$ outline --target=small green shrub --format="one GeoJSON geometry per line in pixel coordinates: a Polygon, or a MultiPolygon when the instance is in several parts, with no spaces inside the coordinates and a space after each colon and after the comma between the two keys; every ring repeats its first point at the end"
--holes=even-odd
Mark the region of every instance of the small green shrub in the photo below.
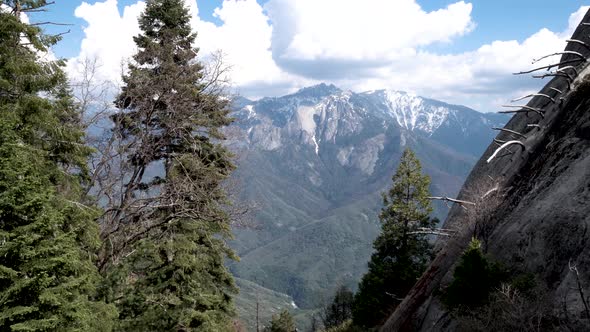
{"type": "Polygon", "coordinates": [[[467,249],[463,254],[459,264],[456,268],[453,275],[454,279],[443,296],[443,301],[446,306],[451,309],[472,308],[481,306],[487,303],[490,295],[501,283],[507,279],[507,275],[503,268],[497,263],[490,260],[481,250],[481,242],[474,238],[467,249]]]}

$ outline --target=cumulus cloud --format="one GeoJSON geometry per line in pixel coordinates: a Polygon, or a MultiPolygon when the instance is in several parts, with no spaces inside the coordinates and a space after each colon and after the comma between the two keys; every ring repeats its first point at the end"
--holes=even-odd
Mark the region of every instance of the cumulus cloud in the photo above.
{"type": "MultiPolygon", "coordinates": [[[[201,19],[196,0],[186,0],[192,15],[191,23],[198,33],[197,42],[203,60],[215,50],[222,50],[227,64],[232,66],[232,79],[237,91],[248,97],[270,96],[284,94],[304,86],[324,81],[357,91],[382,88],[407,91],[453,103],[465,104],[483,111],[492,111],[515,94],[528,92],[540,87],[542,83],[527,77],[516,77],[510,73],[531,67],[532,58],[561,50],[589,7],[582,7],[570,16],[568,28],[560,33],[542,29],[522,41],[495,41],[468,52],[443,54],[428,51],[428,46],[438,43],[449,43],[472,31],[477,24],[471,18],[472,4],[460,1],[430,12],[426,11],[414,0],[269,0],[263,8],[256,0],[224,0],[214,13],[221,23],[217,25],[201,19]]],[[[79,56],[70,62],[70,72],[75,74],[77,60],[95,56],[103,65],[101,72],[107,77],[115,79],[120,76],[121,61],[130,57],[135,50],[132,37],[138,33],[137,18],[145,5],[142,1],[125,7],[120,15],[116,0],[106,0],[92,5],[84,3],[78,7],[75,14],[87,22],[79,56]]]]}
{"type": "MultiPolygon", "coordinates": [[[[231,67],[231,78],[236,90],[252,97],[263,97],[265,91],[279,93],[310,82],[304,78],[283,72],[274,62],[270,48],[272,28],[261,6],[254,0],[226,0],[213,14],[223,22],[220,26],[200,19],[196,0],[186,0],[192,16],[191,24],[198,33],[196,44],[200,49],[201,59],[207,60],[210,55],[219,50],[223,53],[225,64],[231,67]]],[[[115,82],[119,80],[126,63],[136,50],[133,37],[140,33],[137,21],[146,4],[142,1],[124,7],[122,14],[119,13],[117,0],[108,0],[91,4],[84,2],[76,9],[75,15],[88,23],[84,29],[85,36],[78,56],[70,60],[68,69],[71,76],[76,77],[83,71],[85,59],[98,59],[101,78],[115,82]]]]}
{"type": "Polygon", "coordinates": [[[122,68],[125,68],[125,62],[133,55],[135,48],[132,38],[140,32],[137,20],[138,16],[145,9],[145,3],[141,1],[125,7],[121,16],[117,6],[117,0],[107,0],[93,4],[84,2],[75,9],[75,16],[83,19],[88,23],[84,30],[85,36],[82,41],[79,55],[68,62],[68,70],[70,75],[77,76],[83,68],[84,59],[97,59],[100,65],[100,72],[101,78],[117,82],[120,78],[122,68]]]}
{"type": "MultiPolygon", "coordinates": [[[[413,55],[392,62],[383,68],[379,75],[373,78],[372,85],[400,87],[431,97],[439,98],[450,102],[466,104],[482,111],[495,111],[510,98],[539,89],[545,82],[533,79],[529,76],[515,76],[511,73],[533,68],[532,61],[544,55],[560,51],[565,48],[566,42],[590,7],[584,6],[571,15],[567,29],[562,32],[553,32],[547,29],[542,29],[522,41],[497,41],[484,45],[473,51],[459,54],[442,55],[418,51],[413,55]]],[[[560,58],[559,57],[546,59],[536,65],[541,65],[550,63],[560,58]]],[[[356,88],[362,88],[362,82],[356,88]]]]}
{"type": "MultiPolygon", "coordinates": [[[[284,92],[285,87],[290,88],[294,86],[309,83],[309,80],[297,75],[286,73],[273,60],[271,48],[271,40],[273,28],[262,8],[255,0],[224,0],[221,7],[215,9],[214,14],[222,23],[219,27],[212,23],[195,18],[193,23],[198,33],[197,45],[201,48],[205,56],[220,49],[224,55],[224,61],[231,66],[232,80],[240,92],[259,97],[274,93],[284,92]],[[271,90],[264,94],[263,88],[271,90]]],[[[196,2],[193,0],[191,7],[196,8],[196,2]]]]}
{"type": "Polygon", "coordinates": [[[470,17],[472,5],[462,1],[450,5],[446,8],[426,13],[414,0],[402,0],[396,1],[382,0],[272,0],[266,4],[274,28],[272,49],[274,58],[279,64],[289,67],[294,71],[301,70],[306,71],[305,67],[318,61],[324,64],[354,64],[361,67],[374,66],[381,66],[384,62],[407,56],[416,47],[428,45],[435,42],[447,42],[470,31],[474,25],[470,17]]]}

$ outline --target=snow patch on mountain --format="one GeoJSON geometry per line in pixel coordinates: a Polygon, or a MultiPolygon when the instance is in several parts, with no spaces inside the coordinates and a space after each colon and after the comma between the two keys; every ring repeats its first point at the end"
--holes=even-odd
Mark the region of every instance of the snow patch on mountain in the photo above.
{"type": "Polygon", "coordinates": [[[314,116],[319,114],[322,110],[318,107],[299,106],[296,112],[297,120],[301,127],[301,129],[309,135],[314,145],[316,155],[320,154],[319,153],[319,147],[318,142],[316,138],[316,129],[317,127],[314,116]]]}
{"type": "Polygon", "coordinates": [[[252,105],[247,105],[243,108],[247,111],[247,119],[249,119],[251,118],[256,114],[254,110],[254,106],[252,105]]]}
{"type": "Polygon", "coordinates": [[[406,129],[413,131],[418,130],[431,135],[447,120],[451,111],[449,108],[442,106],[436,106],[425,103],[423,98],[410,94],[398,91],[385,91],[386,101],[389,110],[400,126],[406,129]]]}
{"type": "Polygon", "coordinates": [[[452,105],[400,91],[386,90],[376,90],[357,93],[348,90],[344,91],[330,85],[323,84],[313,87],[305,88],[293,94],[281,97],[264,98],[247,104],[243,103],[234,115],[243,135],[242,141],[236,139],[237,145],[243,146],[244,142],[267,151],[279,150],[293,142],[320,157],[320,152],[329,155],[333,153],[336,160],[341,166],[356,168],[367,174],[372,174],[376,160],[383,148],[381,141],[358,141],[359,136],[368,139],[380,133],[399,132],[399,144],[404,147],[414,135],[442,140],[479,139],[481,131],[504,121],[492,115],[482,114],[463,106],[452,105]]]}

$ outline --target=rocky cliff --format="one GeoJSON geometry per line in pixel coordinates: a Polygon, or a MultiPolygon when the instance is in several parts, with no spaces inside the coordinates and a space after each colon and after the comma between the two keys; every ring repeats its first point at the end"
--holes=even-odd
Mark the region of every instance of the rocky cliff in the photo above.
{"type": "MultiPolygon", "coordinates": [[[[569,41],[557,67],[552,68],[557,75],[512,118],[485,152],[468,177],[458,197],[463,200],[486,204],[488,235],[488,253],[514,271],[533,273],[547,290],[547,298],[553,312],[567,317],[566,326],[575,331],[590,324],[580,290],[590,293],[590,234],[588,230],[590,223],[590,68],[587,63],[590,56],[590,11],[569,41]],[[499,146],[511,141],[516,141],[498,152],[499,146]],[[498,201],[485,200],[495,194],[498,201]]],[[[468,207],[456,205],[451,210],[445,222],[445,228],[459,231],[452,239],[439,243],[441,251],[408,295],[383,327],[381,331],[451,331],[457,328],[456,322],[441,303],[440,295],[452,279],[453,270],[474,232],[474,218],[468,207]]]]}

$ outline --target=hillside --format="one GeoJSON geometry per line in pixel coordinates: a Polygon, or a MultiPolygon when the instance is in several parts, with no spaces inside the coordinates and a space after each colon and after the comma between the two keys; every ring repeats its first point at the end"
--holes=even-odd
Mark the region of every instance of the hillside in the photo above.
{"type": "MultiPolygon", "coordinates": [[[[258,101],[238,100],[234,115],[237,119],[232,132],[231,146],[238,156],[238,168],[235,175],[242,189],[242,198],[257,202],[256,229],[235,229],[236,239],[232,244],[242,259],[231,267],[235,275],[269,289],[290,295],[299,308],[314,308],[326,301],[341,283],[354,289],[360,277],[366,270],[366,265],[372,249],[371,245],[379,230],[377,214],[381,206],[380,193],[390,186],[391,178],[403,149],[408,146],[415,150],[422,162],[425,172],[432,177],[432,193],[436,195],[455,195],[484,147],[494,134],[490,127],[504,125],[507,116],[495,114],[483,114],[467,108],[407,94],[403,92],[382,90],[359,93],[341,90],[332,85],[320,84],[283,97],[262,99],[258,101]]],[[[442,219],[447,214],[447,206],[437,203],[435,214],[442,219]]]]}

